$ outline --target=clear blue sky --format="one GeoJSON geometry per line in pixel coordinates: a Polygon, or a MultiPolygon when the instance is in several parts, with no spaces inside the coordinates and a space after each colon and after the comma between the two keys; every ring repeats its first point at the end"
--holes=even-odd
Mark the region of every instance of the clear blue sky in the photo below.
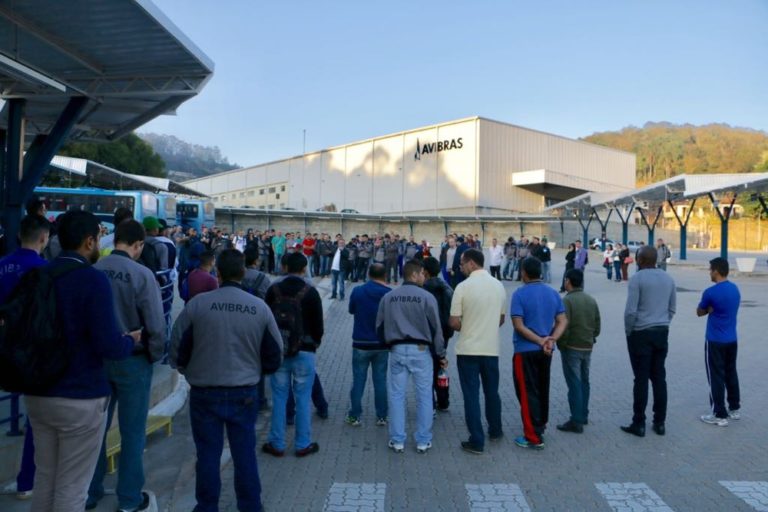
{"type": "Polygon", "coordinates": [[[302,130],[307,129],[307,151],[463,117],[479,115],[574,138],[654,121],[701,124],[718,121],[768,131],[768,4],[765,0],[721,1],[702,0],[514,1],[403,1],[371,2],[352,1],[154,0],[157,5],[216,63],[215,75],[200,95],[181,106],[176,117],[164,116],[140,129],[173,135],[193,143],[219,146],[230,161],[246,166],[302,153],[302,130]]]}

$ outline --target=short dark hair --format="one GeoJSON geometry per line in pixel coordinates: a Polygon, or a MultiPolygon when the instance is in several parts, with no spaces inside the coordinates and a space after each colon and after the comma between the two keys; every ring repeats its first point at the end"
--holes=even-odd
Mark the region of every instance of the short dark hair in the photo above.
{"type": "Polygon", "coordinates": [[[537,279],[541,278],[542,270],[542,265],[540,260],[534,257],[526,257],[522,263],[522,268],[528,277],[532,279],[537,279]]]}
{"type": "Polygon", "coordinates": [[[565,279],[569,280],[571,284],[574,288],[582,288],[583,286],[584,278],[583,271],[579,269],[574,268],[567,271],[565,275],[565,279]]]}
{"type": "Polygon", "coordinates": [[[218,257],[216,264],[217,269],[222,281],[240,281],[243,279],[245,272],[245,265],[243,253],[235,249],[227,249],[222,251],[218,257]]]}
{"type": "Polygon", "coordinates": [[[58,234],[60,243],[62,250],[69,251],[74,251],[80,248],[90,236],[98,240],[100,230],[99,219],[93,214],[86,211],[76,210],[67,212],[61,216],[58,222],[58,234]]]}
{"type": "Polygon", "coordinates": [[[463,253],[461,257],[466,260],[476,263],[481,269],[484,265],[484,256],[482,252],[476,249],[468,249],[463,253]]]}
{"type": "Polygon", "coordinates": [[[370,265],[368,272],[368,276],[372,279],[380,280],[384,279],[386,274],[386,270],[384,265],[380,263],[374,263],[370,265]]]}
{"type": "Polygon", "coordinates": [[[20,239],[24,242],[35,242],[41,234],[50,232],[50,222],[42,216],[35,213],[26,216],[21,220],[20,227],[20,239]]]}
{"type": "Polygon", "coordinates": [[[113,218],[113,224],[116,226],[128,219],[133,219],[133,212],[129,209],[125,207],[121,207],[114,211],[113,218]]]}
{"type": "Polygon", "coordinates": [[[437,277],[440,273],[440,265],[439,260],[431,256],[430,256],[422,260],[424,270],[432,277],[437,277]]]}
{"type": "Polygon", "coordinates": [[[28,216],[35,215],[39,215],[39,209],[45,205],[44,201],[36,197],[33,197],[27,202],[26,207],[26,212],[28,216]]]}
{"type": "Polygon", "coordinates": [[[307,263],[307,259],[301,252],[295,252],[287,255],[285,259],[286,271],[291,274],[302,272],[306,267],[307,263]]]}
{"type": "Polygon", "coordinates": [[[259,259],[259,252],[257,247],[251,246],[246,248],[244,252],[245,260],[245,266],[249,267],[255,264],[259,259]]]}
{"type": "Polygon", "coordinates": [[[145,240],[146,233],[142,224],[133,219],[127,219],[116,225],[114,237],[115,244],[119,243],[123,243],[127,245],[132,245],[137,242],[145,240]]]}
{"type": "Polygon", "coordinates": [[[214,262],[215,258],[216,257],[214,252],[212,251],[207,250],[200,253],[199,257],[200,265],[208,265],[214,262]]]}
{"type": "Polygon", "coordinates": [[[423,263],[418,260],[410,260],[403,266],[403,275],[404,279],[408,279],[418,272],[424,268],[423,263]]]}
{"type": "Polygon", "coordinates": [[[710,269],[716,271],[723,277],[727,277],[729,273],[729,264],[727,259],[721,257],[717,257],[709,261],[710,269]]]}

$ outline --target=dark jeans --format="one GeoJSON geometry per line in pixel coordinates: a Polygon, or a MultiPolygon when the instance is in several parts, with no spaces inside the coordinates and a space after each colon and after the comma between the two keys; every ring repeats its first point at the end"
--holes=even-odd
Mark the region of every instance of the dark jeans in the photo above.
{"type": "Polygon", "coordinates": [[[516,394],[521,407],[521,417],[523,425],[525,438],[530,442],[537,444],[542,443],[542,436],[546,428],[548,420],[551,356],[546,354],[542,351],[515,353],[513,357],[513,374],[516,394]]]}
{"type": "Polygon", "coordinates": [[[190,412],[192,431],[197,453],[196,474],[196,512],[218,511],[218,503],[221,490],[220,462],[224,441],[224,428],[226,431],[234,467],[234,482],[237,499],[237,510],[242,511],[262,512],[261,488],[256,457],[256,444],[255,425],[258,411],[257,386],[237,388],[204,388],[192,387],[190,398],[190,412]]]}
{"type": "Polygon", "coordinates": [[[633,424],[644,425],[646,418],[645,411],[648,400],[648,381],[650,380],[653,386],[653,424],[662,424],[666,421],[667,395],[665,361],[668,350],[668,327],[653,327],[646,329],[632,332],[627,339],[629,355],[634,375],[633,398],[633,424]]]}
{"type": "Polygon", "coordinates": [[[396,284],[398,280],[398,275],[397,258],[386,258],[384,263],[385,265],[386,281],[389,285],[393,279],[396,284]]]}
{"type": "Polygon", "coordinates": [[[494,437],[502,435],[501,411],[501,400],[498,392],[499,382],[499,372],[498,357],[492,356],[468,356],[458,355],[457,360],[457,367],[464,400],[465,419],[470,435],[469,442],[477,448],[483,448],[485,439],[481,415],[479,396],[479,390],[481,380],[485,399],[485,413],[488,424],[488,435],[494,437]]]}
{"type": "Polygon", "coordinates": [[[560,350],[564,375],[568,389],[568,399],[571,416],[570,419],[573,423],[583,425],[587,423],[589,413],[588,408],[590,392],[589,372],[590,366],[591,354],[591,350],[576,350],[564,348],[560,350]]]}
{"type": "Polygon", "coordinates": [[[358,257],[356,264],[357,266],[357,275],[358,279],[364,282],[367,280],[367,276],[369,263],[369,258],[358,257]]]}
{"type": "Polygon", "coordinates": [[[619,282],[622,280],[621,273],[621,262],[617,260],[612,263],[614,267],[615,281],[619,282]]]}
{"type": "Polygon", "coordinates": [[[737,343],[722,343],[707,341],[705,348],[705,359],[708,381],[710,385],[710,403],[714,415],[719,418],[728,418],[728,411],[725,406],[726,390],[728,401],[728,410],[740,410],[740,393],[738,377],[736,368],[737,350],[737,343]]]}
{"type": "Polygon", "coordinates": [[[501,271],[500,273],[501,266],[490,266],[490,270],[491,276],[497,278],[495,279],[501,280],[501,271]]]}
{"type": "Polygon", "coordinates": [[[34,480],[36,469],[34,461],[34,449],[33,432],[28,416],[25,427],[25,435],[22,458],[19,472],[17,476],[17,492],[23,492],[32,490],[34,486],[34,480]]]}
{"type": "MultiPolygon", "coordinates": [[[[316,410],[320,416],[327,416],[328,412],[328,403],[324,395],[324,391],[318,374],[315,372],[311,395],[312,402],[316,410]]],[[[286,416],[289,424],[293,423],[295,415],[295,399],[292,388],[289,390],[286,409],[286,416]]]]}

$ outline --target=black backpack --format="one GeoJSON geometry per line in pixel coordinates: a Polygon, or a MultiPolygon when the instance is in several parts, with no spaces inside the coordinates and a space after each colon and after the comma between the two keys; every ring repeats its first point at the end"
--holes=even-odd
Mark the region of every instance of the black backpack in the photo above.
{"type": "Polygon", "coordinates": [[[310,288],[307,284],[296,294],[292,296],[287,295],[281,292],[279,284],[273,287],[274,299],[271,305],[271,309],[282,337],[284,357],[291,357],[296,356],[301,349],[304,342],[304,331],[302,307],[301,303],[310,288]]]}
{"type": "Polygon", "coordinates": [[[54,282],[57,278],[85,264],[78,261],[34,268],[25,273],[5,303],[0,306],[0,388],[10,392],[33,394],[45,392],[58,382],[65,374],[70,364],[71,352],[64,335],[61,319],[58,314],[54,282]]]}

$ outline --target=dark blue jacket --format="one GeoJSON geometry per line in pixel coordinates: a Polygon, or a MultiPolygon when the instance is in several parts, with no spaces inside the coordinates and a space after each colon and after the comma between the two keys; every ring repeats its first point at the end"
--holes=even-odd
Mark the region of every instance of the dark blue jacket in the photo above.
{"type": "Polygon", "coordinates": [[[349,313],[354,315],[353,340],[353,347],[358,349],[379,350],[388,350],[387,346],[379,341],[375,324],[380,301],[384,295],[392,290],[392,288],[373,281],[369,281],[362,285],[354,288],[349,300],[349,313]]]}
{"type": "Polygon", "coordinates": [[[132,337],[120,333],[115,314],[111,286],[105,274],[89,265],[83,257],[76,253],[64,251],[50,265],[55,266],[74,259],[83,263],[83,267],[70,271],[56,280],[57,311],[62,319],[64,335],[71,351],[71,361],[65,376],[42,396],[84,399],[104,397],[111,394],[111,388],[108,384],[103,359],[122,359],[132,355],[134,344],[132,337]]]}
{"type": "Polygon", "coordinates": [[[19,282],[22,275],[29,270],[47,264],[47,261],[34,251],[30,249],[20,248],[11,254],[0,260],[0,304],[5,301],[19,282]]]}

